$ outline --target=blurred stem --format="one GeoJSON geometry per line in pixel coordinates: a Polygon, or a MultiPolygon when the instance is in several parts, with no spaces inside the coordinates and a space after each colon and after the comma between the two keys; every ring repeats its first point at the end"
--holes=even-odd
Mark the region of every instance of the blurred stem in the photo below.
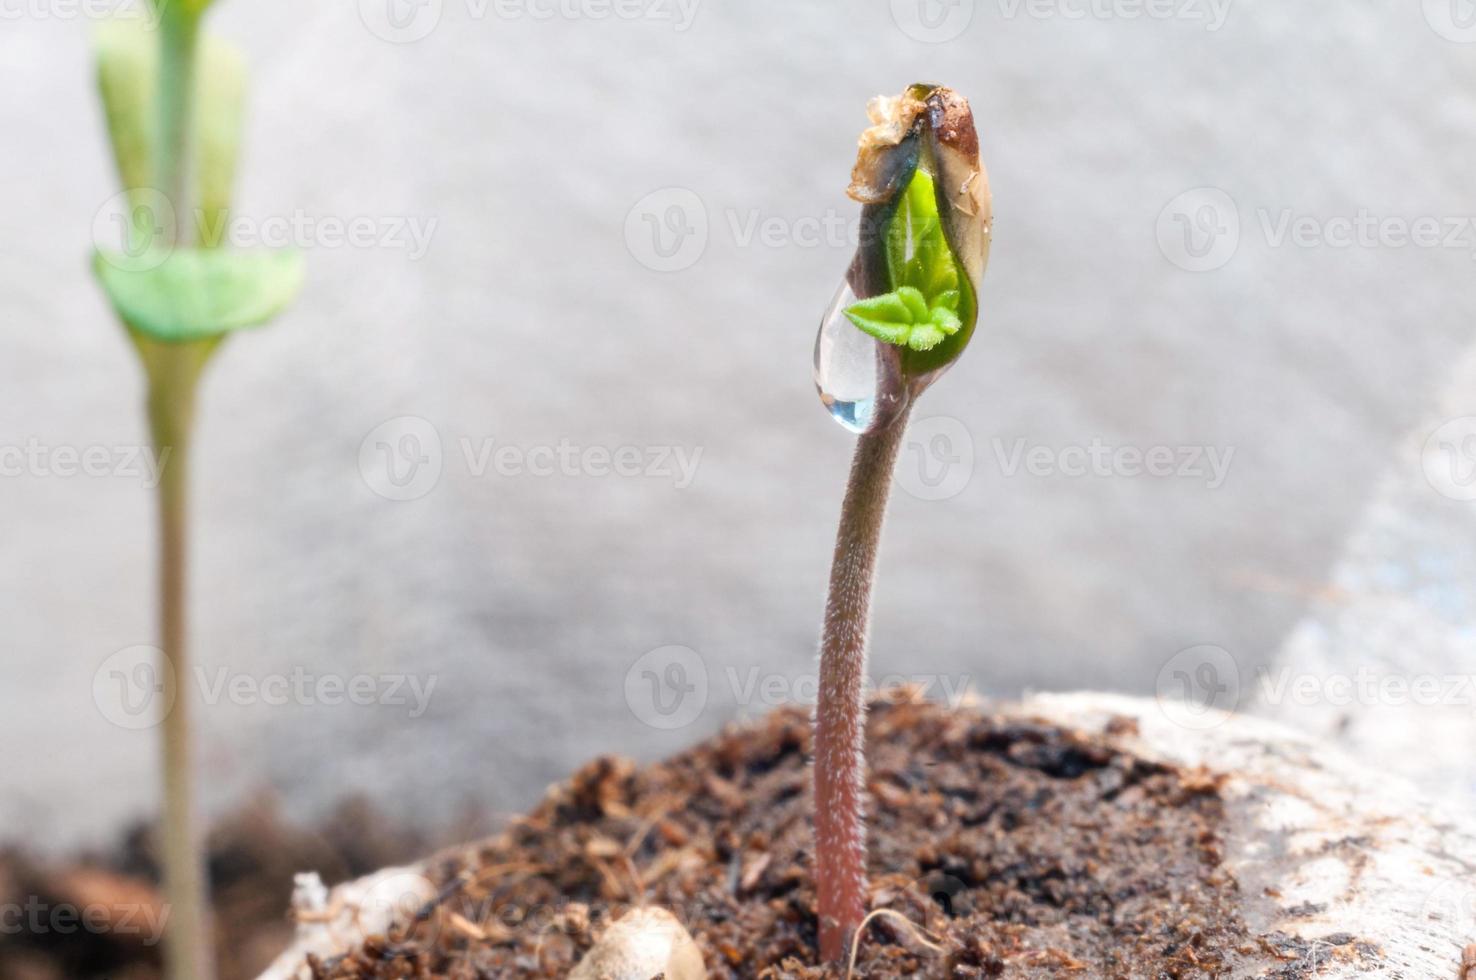
{"type": "Polygon", "coordinates": [[[191,718],[194,708],[188,649],[187,582],[190,439],[198,378],[213,343],[153,344],[145,356],[149,371],[148,410],[152,441],[162,470],[158,491],[160,540],[159,567],[159,627],[161,647],[175,678],[176,699],[161,726],[164,792],[162,858],[164,893],[169,917],[165,938],[166,980],[210,980],[214,976],[202,834],[196,816],[191,718]]]}
{"type": "Polygon", "coordinates": [[[814,737],[815,852],[821,958],[835,964],[845,960],[853,933],[867,911],[866,846],[863,806],[865,787],[864,732],[864,684],[871,601],[879,543],[896,462],[903,442],[910,410],[906,410],[884,430],[859,436],[842,508],[831,573],[820,649],[819,690],[814,737]]]}
{"type": "MultiPolygon", "coordinates": [[[[149,377],[148,410],[152,439],[162,467],[159,500],[160,539],[159,604],[161,646],[176,679],[176,699],[162,726],[163,802],[163,883],[169,918],[165,936],[165,980],[211,980],[215,975],[202,833],[196,817],[192,717],[193,709],[187,631],[188,488],[190,439],[198,377],[214,343],[157,344],[141,342],[149,377]]],[[[174,5],[161,16],[156,162],[158,187],[176,211],[166,244],[181,248],[190,245],[191,216],[189,195],[191,135],[200,16],[174,5]]]]}
{"type": "Polygon", "coordinates": [[[175,227],[165,231],[172,236],[166,244],[184,247],[189,245],[191,225],[189,196],[191,127],[195,97],[195,82],[200,20],[199,15],[173,6],[162,15],[159,27],[161,48],[157,108],[158,144],[155,154],[158,190],[165,195],[175,212],[175,227]]]}

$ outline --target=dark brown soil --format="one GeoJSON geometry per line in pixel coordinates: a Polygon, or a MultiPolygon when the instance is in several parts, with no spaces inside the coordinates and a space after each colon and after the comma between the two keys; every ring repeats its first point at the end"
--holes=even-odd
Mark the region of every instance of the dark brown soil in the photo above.
{"type": "MultiPolygon", "coordinates": [[[[1146,978],[1310,975],[1318,963],[1285,936],[1255,936],[1238,914],[1238,885],[1220,865],[1224,803],[1212,778],[1143,761],[1057,727],[914,703],[874,705],[870,719],[870,858],[874,907],[890,908],[930,931],[944,952],[929,951],[895,921],[878,918],[866,931],[855,976],[1146,978]]],[[[819,978],[845,975],[815,966],[815,915],[807,805],[809,720],[802,710],[784,710],[751,727],[736,728],[666,763],[641,768],[616,757],[593,761],[498,837],[433,862],[441,893],[409,927],[312,968],[319,980],[563,977],[613,917],[641,901],[674,911],[696,937],[713,978],[819,978]]]]}

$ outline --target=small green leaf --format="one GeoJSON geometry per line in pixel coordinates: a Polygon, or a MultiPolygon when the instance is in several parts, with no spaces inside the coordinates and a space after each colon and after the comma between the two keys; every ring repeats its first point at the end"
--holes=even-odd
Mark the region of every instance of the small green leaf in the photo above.
{"type": "Polygon", "coordinates": [[[913,323],[912,312],[899,290],[866,299],[859,300],[847,308],[846,313],[849,317],[859,316],[884,322],[907,324],[913,323]]]}
{"type": "Polygon", "coordinates": [[[936,222],[938,215],[933,183],[931,176],[924,170],[919,169],[910,182],[906,191],[906,201],[913,228],[920,228],[926,225],[930,220],[936,222]]]}
{"type": "Polygon", "coordinates": [[[906,277],[909,284],[913,285],[931,299],[944,291],[957,289],[957,270],[950,254],[938,220],[934,215],[917,235],[914,245],[914,253],[907,266],[906,277]]]}
{"type": "Polygon", "coordinates": [[[848,319],[862,331],[887,343],[904,344],[914,322],[913,312],[897,291],[858,301],[844,311],[848,319]]]}
{"type": "Polygon", "coordinates": [[[940,301],[940,297],[950,296],[951,309],[958,309],[958,271],[944,235],[938,212],[934,181],[925,169],[918,168],[913,174],[894,211],[888,219],[884,242],[886,261],[894,290],[910,289],[922,298],[923,306],[915,309],[915,322],[927,321],[926,308],[940,301]]]}
{"type": "Polygon", "coordinates": [[[119,253],[96,253],[93,268],[118,315],[133,330],[163,342],[185,342],[220,336],[232,331],[262,325],[286,307],[301,287],[304,275],[301,253],[294,250],[228,251],[215,249],[176,250],[155,263],[139,263],[137,258],[119,253]]]}
{"type": "Polygon", "coordinates": [[[894,292],[899,297],[910,315],[910,322],[917,323],[926,321],[929,317],[927,300],[918,289],[908,286],[903,286],[894,292]]]}
{"type": "Polygon", "coordinates": [[[845,309],[845,314],[852,323],[864,332],[884,342],[920,351],[929,350],[961,328],[961,321],[955,310],[958,300],[957,292],[944,293],[930,306],[917,288],[903,286],[894,291],[858,301],[845,309]]]}
{"type": "Polygon", "coordinates": [[[907,345],[911,350],[922,351],[930,350],[944,339],[946,333],[934,325],[930,323],[914,326],[908,336],[907,345]]]}
{"type": "Polygon", "coordinates": [[[930,323],[943,331],[946,335],[951,335],[957,332],[962,326],[961,320],[955,312],[944,307],[938,306],[931,309],[930,323]]]}

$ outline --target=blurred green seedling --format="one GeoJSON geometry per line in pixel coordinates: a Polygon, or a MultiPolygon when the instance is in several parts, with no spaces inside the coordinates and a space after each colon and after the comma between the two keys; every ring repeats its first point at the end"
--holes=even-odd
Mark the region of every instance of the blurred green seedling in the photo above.
{"type": "MultiPolygon", "coordinates": [[[[97,35],[97,76],[124,201],[117,242],[94,252],[92,269],[139,355],[147,383],[147,417],[154,449],[165,463],[159,487],[159,639],[167,670],[180,679],[189,676],[187,589],[189,460],[197,389],[203,370],[229,334],[267,323],[290,303],[303,284],[303,256],[292,250],[232,250],[225,242],[240,143],[247,76],[244,59],[233,46],[200,30],[210,0],[154,0],[154,21],[120,20],[105,24],[97,35]]],[[[211,980],[215,975],[202,836],[196,817],[190,687],[180,683],[178,696],[161,722],[163,778],[162,866],[169,919],[165,936],[165,964],[168,980],[211,980]]]]}

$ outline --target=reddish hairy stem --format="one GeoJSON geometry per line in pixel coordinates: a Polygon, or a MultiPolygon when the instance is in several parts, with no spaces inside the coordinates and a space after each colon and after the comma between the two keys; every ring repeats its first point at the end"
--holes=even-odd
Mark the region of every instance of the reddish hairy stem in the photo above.
{"type": "Polygon", "coordinates": [[[906,410],[888,428],[859,437],[842,510],[833,561],[820,649],[819,691],[814,734],[815,869],[817,880],[820,952],[824,962],[844,962],[853,933],[866,913],[868,901],[863,805],[865,788],[864,731],[864,684],[871,598],[880,536],[897,457],[904,438],[907,416],[906,410]]]}

